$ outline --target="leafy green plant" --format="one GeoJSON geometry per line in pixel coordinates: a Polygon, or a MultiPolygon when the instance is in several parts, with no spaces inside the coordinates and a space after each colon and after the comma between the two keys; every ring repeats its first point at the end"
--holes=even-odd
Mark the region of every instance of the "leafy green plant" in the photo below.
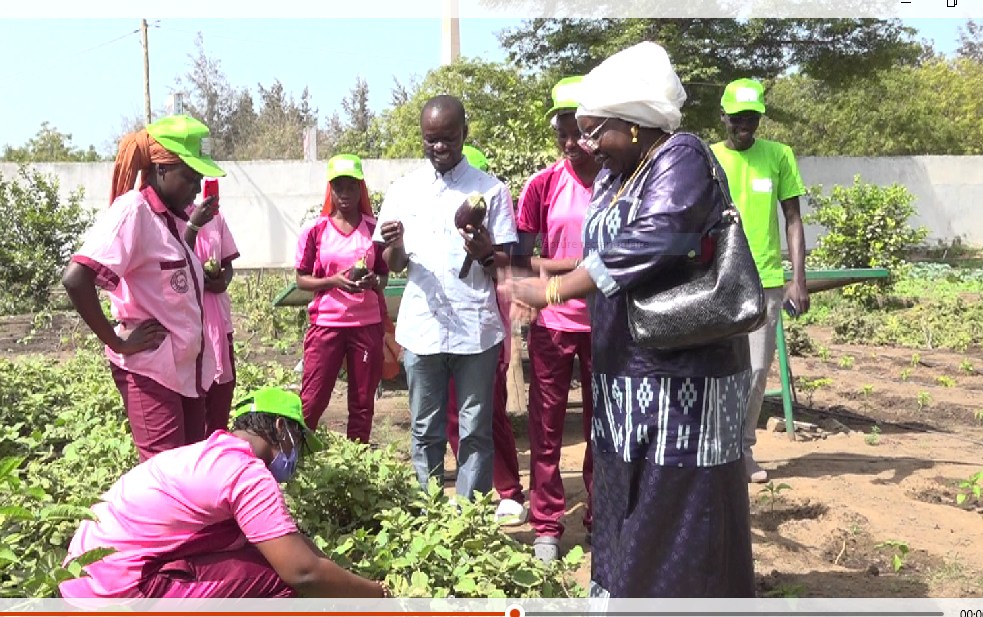
{"type": "Polygon", "coordinates": [[[770,481],[762,487],[759,492],[759,499],[764,502],[768,503],[770,507],[770,511],[774,512],[775,503],[782,498],[781,493],[792,488],[788,483],[780,483],[776,485],[774,481],[770,481]]]}
{"type": "Polygon", "coordinates": [[[931,404],[931,398],[930,394],[926,391],[920,391],[917,396],[917,401],[918,411],[921,412],[931,404]]]}
{"type": "Polygon", "coordinates": [[[848,370],[853,368],[855,361],[854,357],[850,355],[845,355],[840,358],[838,364],[840,368],[848,370]]]}
{"type": "Polygon", "coordinates": [[[879,444],[880,440],[881,431],[879,426],[875,425],[871,427],[869,434],[864,436],[864,440],[867,445],[872,446],[876,446],[879,444]]]}
{"type": "Polygon", "coordinates": [[[40,172],[28,166],[21,166],[15,178],[4,178],[0,173],[0,209],[4,214],[5,233],[0,234],[0,299],[0,314],[16,314],[41,310],[48,306],[50,289],[60,280],[61,272],[72,253],[79,245],[85,231],[91,223],[92,215],[82,207],[82,190],[78,189],[68,194],[65,200],[60,197],[58,178],[40,172]]]}
{"type": "Polygon", "coordinates": [[[967,359],[963,359],[960,364],[959,369],[962,372],[970,375],[976,373],[975,368],[973,364],[967,359]]]}
{"type": "Polygon", "coordinates": [[[911,551],[907,542],[896,540],[888,540],[875,545],[875,548],[893,548],[894,552],[891,558],[892,567],[895,573],[899,572],[903,568],[907,554],[911,551]]]}
{"type": "Polygon", "coordinates": [[[811,407],[813,403],[814,396],[817,390],[828,386],[832,384],[831,378],[821,378],[811,379],[804,377],[798,377],[796,380],[796,389],[804,394],[807,400],[807,405],[811,407]]]}
{"type": "Polygon", "coordinates": [[[901,381],[906,382],[909,378],[912,372],[912,368],[906,368],[901,371],[900,376],[901,381]]]}
{"type": "Polygon", "coordinates": [[[865,412],[869,409],[869,401],[870,397],[874,390],[874,386],[870,384],[866,384],[861,387],[860,393],[862,397],[862,405],[865,412]]]}
{"type": "Polygon", "coordinates": [[[831,356],[830,351],[828,347],[824,345],[820,345],[818,348],[817,355],[821,361],[825,363],[829,361],[831,356]]]}
{"type": "Polygon", "coordinates": [[[974,412],[974,419],[979,423],[983,424],[983,410],[978,410],[974,412]]]}
{"type": "Polygon", "coordinates": [[[968,501],[971,502],[975,501],[978,504],[983,504],[983,474],[983,469],[973,474],[966,480],[960,482],[958,486],[959,491],[956,497],[956,503],[962,505],[968,501]]]}
{"type": "Polygon", "coordinates": [[[936,377],[936,381],[939,385],[944,387],[949,388],[955,387],[956,383],[956,379],[943,375],[936,377]]]}
{"type": "Polygon", "coordinates": [[[765,593],[763,597],[776,598],[798,598],[806,594],[806,589],[803,585],[783,583],[777,586],[773,589],[765,593]]]}
{"type": "Polygon", "coordinates": [[[921,357],[919,353],[913,353],[911,357],[910,366],[915,369],[921,362],[921,357]]]}
{"type": "MultiPolygon", "coordinates": [[[[809,198],[814,211],[804,217],[804,222],[821,224],[828,232],[820,236],[816,247],[809,256],[811,262],[831,267],[854,268],[882,267],[891,270],[895,278],[904,271],[906,252],[926,239],[928,231],[925,227],[912,228],[908,221],[915,214],[914,197],[908,189],[899,184],[883,187],[862,182],[858,174],[851,187],[834,186],[829,195],[823,195],[821,186],[809,189],[809,198]]],[[[879,292],[891,286],[889,281],[884,284],[869,284],[853,285],[844,289],[844,296],[868,302],[879,292]]]]}
{"type": "Polygon", "coordinates": [[[787,349],[789,353],[794,356],[805,356],[813,353],[815,349],[815,345],[812,339],[806,331],[802,324],[795,320],[784,320],[783,324],[785,332],[787,349]]]}
{"type": "Polygon", "coordinates": [[[19,541],[24,536],[34,537],[43,534],[62,523],[77,525],[81,520],[93,518],[88,508],[53,503],[51,497],[39,486],[26,484],[17,472],[25,459],[15,457],[0,458],[0,497],[4,503],[11,504],[0,507],[0,590],[0,597],[22,597],[26,596],[47,597],[54,596],[60,583],[82,575],[82,568],[112,553],[112,549],[99,549],[87,552],[65,563],[67,552],[63,549],[49,550],[43,544],[30,547],[25,551],[19,541]]]}

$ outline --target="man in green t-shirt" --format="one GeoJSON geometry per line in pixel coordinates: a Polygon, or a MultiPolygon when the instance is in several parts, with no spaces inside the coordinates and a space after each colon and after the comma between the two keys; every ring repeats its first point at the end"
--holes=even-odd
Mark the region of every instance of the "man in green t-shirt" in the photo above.
{"type": "Polygon", "coordinates": [[[787,311],[795,317],[809,310],[809,299],[805,276],[805,245],[799,198],[805,191],[792,150],[786,144],[755,138],[755,134],[765,110],[763,86],[758,82],[750,79],[739,79],[728,84],[721,99],[721,117],[728,139],[711,147],[726,174],[731,196],[741,214],[744,228],[765,292],[768,315],[766,324],[749,335],[752,369],[752,382],[743,440],[744,458],[749,482],[765,483],[768,473],[754,460],[752,450],[756,442],[755,431],[759,418],[769,370],[776,351],[776,327],[783,300],[787,311]],[[786,289],[782,261],[778,208],[775,203],[780,203],[784,215],[787,244],[793,271],[792,281],[786,289]]]}

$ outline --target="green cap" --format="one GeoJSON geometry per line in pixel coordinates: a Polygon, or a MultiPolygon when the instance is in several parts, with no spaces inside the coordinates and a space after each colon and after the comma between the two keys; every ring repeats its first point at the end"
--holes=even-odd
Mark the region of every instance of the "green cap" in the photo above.
{"type": "Polygon", "coordinates": [[[173,115],[162,118],[157,121],[146,126],[149,135],[168,151],[176,155],[191,168],[205,177],[213,178],[226,176],[225,172],[217,166],[210,156],[209,137],[210,132],[208,127],[196,119],[186,115],[173,115]]]}
{"type": "Polygon", "coordinates": [[[583,76],[572,76],[561,79],[553,88],[551,93],[553,105],[546,114],[547,119],[552,116],[563,110],[574,111],[579,106],[577,89],[580,83],[583,79],[583,76]]]}
{"type": "Polygon", "coordinates": [[[329,182],[341,176],[346,176],[354,178],[358,180],[363,180],[364,176],[361,159],[358,156],[350,154],[338,154],[329,159],[327,165],[327,176],[329,182]]]}
{"type": "Polygon", "coordinates": [[[470,165],[482,171],[488,171],[488,160],[482,151],[470,145],[465,145],[462,149],[463,154],[470,165]]]}
{"type": "Polygon", "coordinates": [[[280,416],[298,423],[302,428],[306,445],[309,452],[316,452],[323,449],[323,444],[317,436],[307,428],[302,412],[301,399],[297,394],[275,387],[267,387],[248,394],[235,404],[230,414],[230,419],[234,419],[247,413],[266,413],[280,416]]]}
{"type": "Polygon", "coordinates": [[[745,111],[753,111],[763,114],[765,113],[764,94],[764,89],[761,83],[755,80],[744,78],[733,81],[727,85],[721,99],[721,106],[725,114],[735,114],[745,111]]]}

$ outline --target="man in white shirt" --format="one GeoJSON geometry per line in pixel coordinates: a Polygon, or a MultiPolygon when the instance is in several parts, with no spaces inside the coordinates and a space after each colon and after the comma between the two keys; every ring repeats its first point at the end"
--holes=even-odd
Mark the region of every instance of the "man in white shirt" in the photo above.
{"type": "Polygon", "coordinates": [[[464,107],[457,98],[445,94],[430,99],[421,110],[421,129],[424,154],[429,163],[394,182],[386,194],[373,240],[385,245],[383,255],[392,272],[407,270],[408,280],[401,300],[395,338],[403,348],[412,423],[412,460],[422,486],[433,476],[442,485],[447,421],[446,404],[449,379],[454,378],[460,422],[457,494],[470,499],[474,491],[485,492],[492,490],[492,418],[495,369],[506,332],[498,309],[495,284],[497,270],[508,266],[510,246],[518,240],[511,197],[506,186],[494,177],[471,166],[461,153],[468,133],[464,107]],[[454,222],[456,210],[474,193],[481,193],[489,209],[482,224],[458,230],[454,222]],[[467,256],[474,261],[467,274],[461,270],[467,256]]]}

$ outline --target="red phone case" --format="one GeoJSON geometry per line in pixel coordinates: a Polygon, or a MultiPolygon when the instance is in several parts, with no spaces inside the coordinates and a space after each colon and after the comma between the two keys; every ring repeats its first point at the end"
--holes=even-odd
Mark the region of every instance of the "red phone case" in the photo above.
{"type": "Polygon", "coordinates": [[[217,210],[219,206],[219,183],[217,179],[205,179],[203,189],[203,198],[206,199],[213,196],[215,197],[215,209],[217,210]]]}

